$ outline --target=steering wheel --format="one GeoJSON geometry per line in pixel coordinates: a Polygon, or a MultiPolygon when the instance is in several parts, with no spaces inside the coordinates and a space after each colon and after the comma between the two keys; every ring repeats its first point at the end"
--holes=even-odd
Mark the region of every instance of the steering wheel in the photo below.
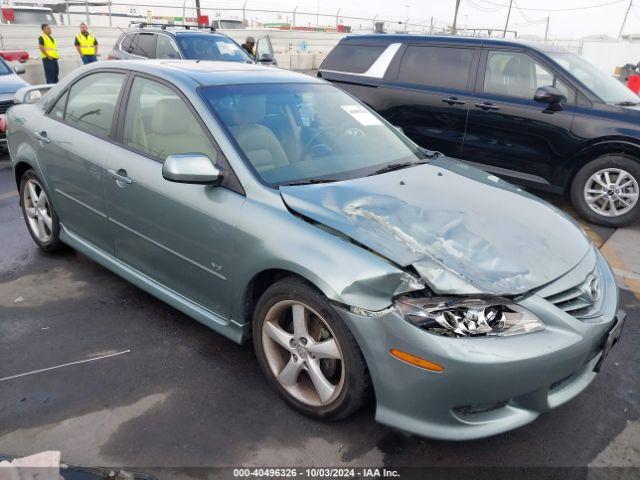
{"type": "MultiPolygon", "coordinates": [[[[313,135],[309,141],[304,145],[302,149],[299,157],[299,161],[302,161],[309,153],[311,149],[315,146],[314,144],[315,140],[331,131],[335,131],[337,129],[334,127],[326,127],[321,129],[313,135]]],[[[330,148],[329,145],[323,144],[325,145],[330,148]]]]}

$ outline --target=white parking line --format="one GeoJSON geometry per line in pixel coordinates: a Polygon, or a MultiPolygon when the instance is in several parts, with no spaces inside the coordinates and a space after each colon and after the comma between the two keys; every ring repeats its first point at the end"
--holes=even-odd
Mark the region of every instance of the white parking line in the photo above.
{"type": "Polygon", "coordinates": [[[0,382],[34,374],[52,370],[74,365],[95,361],[120,355],[125,354],[130,352],[130,350],[126,350],[119,352],[115,353],[101,356],[68,363],[55,366],[32,371],[27,372],[5,377],[4,378],[0,378],[0,382]]]}

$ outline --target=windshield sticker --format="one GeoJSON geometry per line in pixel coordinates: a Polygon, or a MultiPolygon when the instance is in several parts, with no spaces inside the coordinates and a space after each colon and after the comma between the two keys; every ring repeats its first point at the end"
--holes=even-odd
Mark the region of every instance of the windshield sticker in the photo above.
{"type": "Polygon", "coordinates": [[[341,105],[341,108],[357,121],[363,126],[373,126],[382,124],[380,120],[374,115],[364,107],[360,105],[341,105]]]}
{"type": "Polygon", "coordinates": [[[232,55],[236,53],[239,49],[235,44],[218,41],[216,44],[221,54],[226,55],[232,55]]]}

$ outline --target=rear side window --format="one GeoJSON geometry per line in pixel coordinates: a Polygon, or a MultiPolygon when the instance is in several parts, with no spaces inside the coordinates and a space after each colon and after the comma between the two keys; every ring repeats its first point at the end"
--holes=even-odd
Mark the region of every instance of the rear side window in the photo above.
{"type": "Polygon", "coordinates": [[[385,49],[385,46],[346,45],[338,45],[332,50],[323,63],[322,68],[328,70],[333,70],[342,72],[357,73],[365,73],[385,49]]]}
{"type": "Polygon", "coordinates": [[[148,33],[139,33],[136,37],[132,44],[132,50],[130,53],[141,56],[147,58],[154,58],[155,54],[155,47],[154,34],[148,33]]]}
{"type": "Polygon", "coordinates": [[[120,45],[121,50],[127,53],[132,53],[133,49],[133,45],[137,34],[127,34],[129,35],[125,35],[120,45]]]}
{"type": "Polygon", "coordinates": [[[79,128],[95,135],[105,137],[110,134],[117,101],[122,87],[124,78],[123,74],[107,72],[109,73],[98,73],[86,76],[77,82],[71,87],[64,117],[65,122],[72,126],[79,128]]]}
{"type": "Polygon", "coordinates": [[[467,83],[473,60],[474,51],[470,49],[442,47],[409,46],[403,56],[399,74],[399,80],[404,82],[463,90],[467,88],[467,83]]]}

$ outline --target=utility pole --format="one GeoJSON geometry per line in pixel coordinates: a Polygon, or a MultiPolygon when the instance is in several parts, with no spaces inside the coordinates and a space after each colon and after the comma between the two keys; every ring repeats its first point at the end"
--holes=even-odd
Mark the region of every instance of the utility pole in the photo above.
{"type": "Polygon", "coordinates": [[[452,28],[452,34],[454,35],[456,34],[457,26],[457,19],[460,3],[461,0],[456,0],[454,16],[452,28]]]}
{"type": "Polygon", "coordinates": [[[339,16],[341,9],[338,9],[338,11],[336,15],[336,29],[338,29],[339,23],[339,16]]]}
{"type": "Polygon", "coordinates": [[[290,30],[295,30],[296,20],[296,13],[298,6],[296,6],[293,11],[292,14],[292,22],[290,26],[290,30]]]}
{"type": "Polygon", "coordinates": [[[507,16],[503,33],[503,38],[506,38],[506,34],[510,17],[510,13],[512,8],[513,0],[510,0],[509,6],[508,8],[508,12],[507,16]]]}
{"type": "Polygon", "coordinates": [[[618,38],[619,41],[621,38],[622,34],[628,15],[633,3],[633,0],[630,0],[629,5],[626,11],[620,30],[618,38]]]}
{"type": "Polygon", "coordinates": [[[550,16],[548,16],[546,20],[546,24],[545,31],[544,40],[547,41],[548,39],[549,30],[550,20],[550,16]]]}

